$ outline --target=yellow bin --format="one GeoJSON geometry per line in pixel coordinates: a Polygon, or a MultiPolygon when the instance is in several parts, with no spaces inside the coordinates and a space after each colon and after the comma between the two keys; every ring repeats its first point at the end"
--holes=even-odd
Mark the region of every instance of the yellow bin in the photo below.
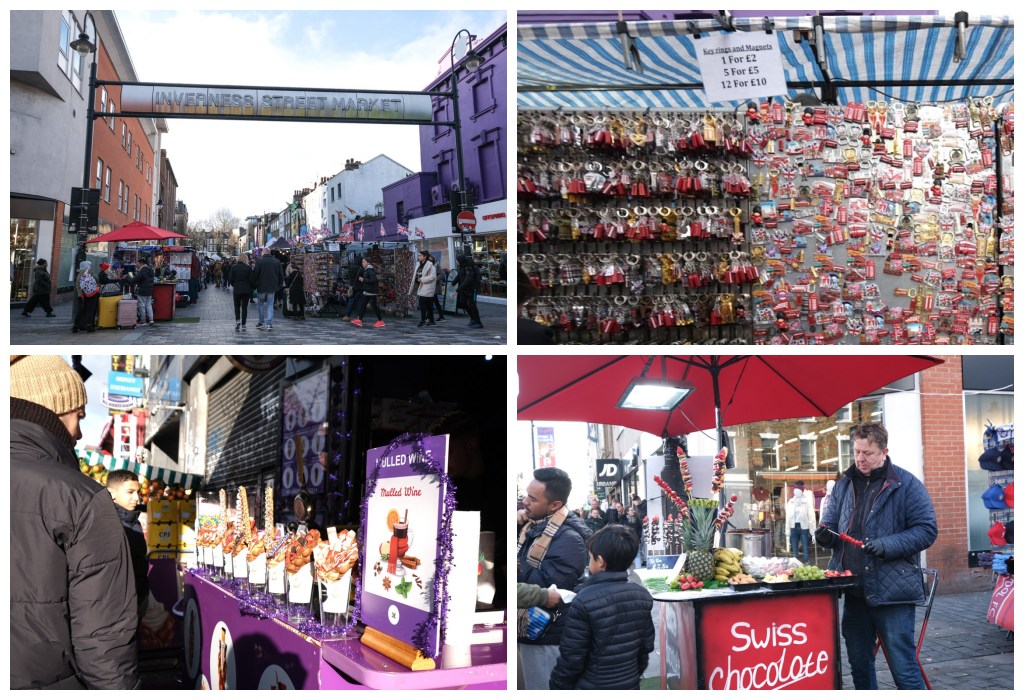
{"type": "Polygon", "coordinates": [[[117,327],[117,312],[118,302],[122,300],[122,294],[115,296],[101,296],[99,301],[98,328],[103,329],[113,329],[117,327]]]}

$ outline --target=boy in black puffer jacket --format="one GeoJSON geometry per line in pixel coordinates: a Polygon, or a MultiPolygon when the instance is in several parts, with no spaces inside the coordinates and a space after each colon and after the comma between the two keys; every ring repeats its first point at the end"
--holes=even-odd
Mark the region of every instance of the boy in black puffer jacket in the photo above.
{"type": "Polygon", "coordinates": [[[630,528],[611,524],[593,534],[588,542],[591,576],[569,607],[560,643],[560,657],[550,679],[550,689],[600,689],[623,690],[639,689],[639,682],[654,646],[655,633],[652,617],[653,599],[646,589],[627,580],[627,569],[638,551],[639,541],[630,528]]]}

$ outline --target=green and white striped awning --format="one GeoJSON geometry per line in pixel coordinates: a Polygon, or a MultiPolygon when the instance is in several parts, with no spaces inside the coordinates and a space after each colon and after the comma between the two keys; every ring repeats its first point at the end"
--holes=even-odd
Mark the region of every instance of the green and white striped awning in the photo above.
{"type": "Polygon", "coordinates": [[[115,457],[90,450],[78,449],[77,453],[79,458],[85,460],[88,465],[93,466],[99,464],[105,467],[108,471],[117,470],[127,470],[153,480],[158,479],[167,484],[174,485],[181,485],[188,489],[196,489],[200,484],[203,478],[199,475],[187,474],[164,468],[156,467],[143,463],[115,457]]]}

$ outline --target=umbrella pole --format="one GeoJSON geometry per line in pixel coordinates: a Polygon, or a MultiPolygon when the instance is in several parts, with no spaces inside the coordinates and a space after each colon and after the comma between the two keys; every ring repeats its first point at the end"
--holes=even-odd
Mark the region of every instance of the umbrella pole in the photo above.
{"type": "MultiPolygon", "coordinates": [[[[719,378],[720,367],[718,363],[718,356],[713,356],[711,362],[710,370],[712,381],[715,410],[717,454],[724,446],[719,378]]],[[[719,547],[724,547],[726,535],[729,523],[723,522],[719,531],[719,547]]],[[[723,487],[719,491],[719,510],[724,507],[725,502],[724,479],[723,480],[723,487]]]]}

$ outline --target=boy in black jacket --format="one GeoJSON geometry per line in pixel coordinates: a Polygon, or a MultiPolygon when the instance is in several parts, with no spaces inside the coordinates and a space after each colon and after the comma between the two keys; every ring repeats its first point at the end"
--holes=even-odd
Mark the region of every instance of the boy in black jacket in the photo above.
{"type": "Polygon", "coordinates": [[[638,689],[640,678],[647,666],[649,654],[653,651],[655,635],[652,617],[653,599],[646,589],[627,580],[627,569],[638,551],[639,542],[634,532],[623,526],[609,525],[594,533],[588,541],[591,576],[570,605],[560,642],[560,656],[550,679],[550,689],[638,689]]]}

